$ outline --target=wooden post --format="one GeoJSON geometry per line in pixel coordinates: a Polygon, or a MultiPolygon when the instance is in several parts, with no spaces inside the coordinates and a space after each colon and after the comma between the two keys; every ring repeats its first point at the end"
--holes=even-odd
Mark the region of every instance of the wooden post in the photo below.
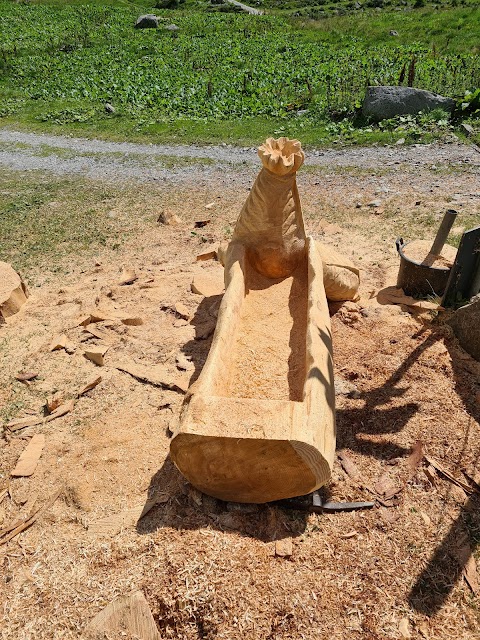
{"type": "Polygon", "coordinates": [[[461,239],[456,258],[451,270],[449,279],[444,294],[442,302],[442,306],[449,307],[454,306],[467,301],[475,295],[480,292],[480,225],[464,233],[461,239]]]}

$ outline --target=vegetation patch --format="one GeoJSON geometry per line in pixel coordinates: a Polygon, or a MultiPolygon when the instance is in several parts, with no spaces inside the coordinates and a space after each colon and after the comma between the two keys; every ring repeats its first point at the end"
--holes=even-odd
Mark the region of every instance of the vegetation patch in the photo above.
{"type": "MultiPolygon", "coordinates": [[[[0,121],[9,124],[15,122],[109,134],[213,140],[231,136],[231,123],[242,123],[245,129],[258,128],[257,122],[267,123],[267,129],[284,127],[304,139],[302,131],[316,131],[316,138],[331,140],[338,137],[336,125],[329,129],[327,125],[347,117],[356,129],[364,123],[355,121],[367,85],[408,84],[458,98],[460,105],[470,102],[480,84],[480,65],[474,26],[480,19],[480,10],[474,5],[395,11],[393,6],[381,11],[366,7],[354,15],[334,15],[317,20],[270,14],[255,16],[242,13],[208,12],[206,2],[180,4],[178,9],[140,8],[163,17],[158,29],[134,29],[140,9],[137,5],[15,4],[0,0],[0,25],[3,35],[0,54],[0,121]],[[167,30],[168,23],[177,25],[178,30],[167,30]],[[114,108],[105,110],[106,102],[114,108]]],[[[470,118],[479,116],[470,106],[464,110],[470,118]]],[[[236,124],[235,138],[241,142],[244,137],[236,124]]]]}

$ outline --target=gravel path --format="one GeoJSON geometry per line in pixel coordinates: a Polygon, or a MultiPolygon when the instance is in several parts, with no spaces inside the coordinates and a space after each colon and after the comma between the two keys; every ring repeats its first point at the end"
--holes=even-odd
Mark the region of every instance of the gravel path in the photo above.
{"type": "MultiPolygon", "coordinates": [[[[117,180],[131,179],[144,182],[173,180],[187,182],[212,175],[221,175],[230,167],[258,168],[258,160],[255,148],[237,147],[230,145],[211,146],[139,144],[128,142],[114,142],[13,131],[8,129],[0,129],[0,166],[18,170],[39,170],[50,171],[58,175],[76,174],[98,179],[117,180]]],[[[374,147],[319,150],[307,149],[308,166],[328,167],[333,170],[337,167],[357,167],[361,169],[398,168],[414,170],[418,168],[432,169],[441,168],[480,172],[480,154],[475,146],[460,144],[434,144],[427,145],[374,147]]]]}

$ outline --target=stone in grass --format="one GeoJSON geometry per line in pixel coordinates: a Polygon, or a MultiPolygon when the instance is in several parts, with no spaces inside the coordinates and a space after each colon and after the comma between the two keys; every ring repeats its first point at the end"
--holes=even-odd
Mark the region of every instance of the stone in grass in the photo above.
{"type": "Polygon", "coordinates": [[[366,93],[362,108],[363,115],[377,121],[392,118],[399,115],[415,115],[421,112],[427,112],[437,109],[441,109],[447,113],[451,113],[455,105],[455,100],[420,89],[410,87],[394,86],[379,86],[377,87],[368,87],[366,93]]]}
{"type": "Polygon", "coordinates": [[[139,16],[135,24],[135,28],[139,29],[154,28],[158,28],[159,24],[159,18],[152,14],[146,14],[139,16]]]}
{"type": "Polygon", "coordinates": [[[469,353],[476,360],[480,361],[480,293],[466,305],[454,312],[447,322],[451,326],[463,349],[469,353]]]}

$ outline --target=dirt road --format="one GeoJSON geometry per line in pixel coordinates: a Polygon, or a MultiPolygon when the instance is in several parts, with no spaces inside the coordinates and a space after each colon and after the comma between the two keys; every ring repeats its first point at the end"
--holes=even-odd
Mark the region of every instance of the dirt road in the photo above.
{"type": "MultiPolygon", "coordinates": [[[[258,163],[255,148],[223,146],[170,145],[140,144],[125,142],[113,142],[21,132],[0,128],[0,166],[21,170],[47,170],[59,175],[78,174],[91,178],[114,180],[135,179],[143,182],[154,181],[186,181],[207,176],[220,176],[229,171],[234,173],[244,168],[256,167],[258,163]]],[[[357,167],[364,169],[383,169],[387,171],[398,172],[420,168],[440,172],[455,170],[480,171],[480,154],[475,147],[456,143],[406,146],[333,149],[324,150],[306,149],[308,167],[338,168],[357,167]]]]}

